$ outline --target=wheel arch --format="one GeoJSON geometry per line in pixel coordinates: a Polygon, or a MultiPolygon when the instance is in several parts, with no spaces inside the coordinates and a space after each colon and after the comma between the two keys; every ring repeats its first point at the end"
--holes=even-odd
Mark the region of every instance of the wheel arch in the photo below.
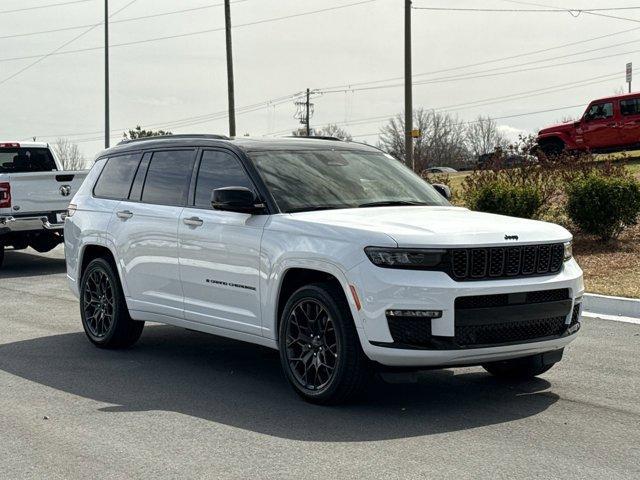
{"type": "Polygon", "coordinates": [[[79,255],[78,270],[78,282],[81,281],[84,271],[91,261],[97,258],[104,258],[111,264],[119,278],[125,297],[128,296],[126,285],[120,266],[116,260],[116,257],[112,249],[103,244],[93,243],[88,243],[83,245],[79,255]]]}
{"type": "Polygon", "coordinates": [[[360,336],[362,329],[361,320],[347,277],[338,266],[328,263],[315,261],[309,262],[304,261],[299,263],[288,262],[280,268],[278,272],[272,279],[274,287],[269,297],[269,305],[264,311],[270,313],[263,320],[263,326],[267,332],[270,331],[274,339],[278,341],[278,330],[282,313],[287,300],[297,290],[304,285],[321,282],[330,282],[338,286],[348,304],[357,330],[360,336]]]}

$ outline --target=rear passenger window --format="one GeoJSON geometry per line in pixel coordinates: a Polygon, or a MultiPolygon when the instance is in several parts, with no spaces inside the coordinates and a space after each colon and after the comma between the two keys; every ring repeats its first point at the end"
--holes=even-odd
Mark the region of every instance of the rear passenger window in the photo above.
{"type": "Polygon", "coordinates": [[[140,161],[140,154],[132,154],[113,157],[109,158],[99,177],[94,188],[94,195],[99,197],[120,200],[128,198],[131,185],[140,161]]]}
{"type": "Polygon", "coordinates": [[[173,151],[155,152],[150,162],[147,172],[142,195],[142,202],[153,204],[182,206],[186,204],[190,181],[194,163],[194,151],[173,151]]]}
{"type": "Polygon", "coordinates": [[[236,157],[229,153],[221,151],[204,151],[199,168],[197,179],[195,201],[195,206],[201,208],[211,208],[211,196],[214,189],[225,187],[237,186],[244,187],[254,190],[253,185],[242,166],[236,157]]]}
{"type": "Polygon", "coordinates": [[[620,105],[622,115],[636,115],[640,114],[640,99],[636,98],[635,99],[621,100],[620,105]]]}

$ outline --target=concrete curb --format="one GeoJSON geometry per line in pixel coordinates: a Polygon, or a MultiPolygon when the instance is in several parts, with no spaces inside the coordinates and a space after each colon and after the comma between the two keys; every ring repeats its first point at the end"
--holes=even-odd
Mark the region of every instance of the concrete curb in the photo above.
{"type": "Polygon", "coordinates": [[[594,294],[585,294],[583,298],[583,312],[595,315],[601,314],[611,317],[617,316],[638,319],[640,319],[640,299],[634,299],[622,297],[617,297],[594,294]]]}

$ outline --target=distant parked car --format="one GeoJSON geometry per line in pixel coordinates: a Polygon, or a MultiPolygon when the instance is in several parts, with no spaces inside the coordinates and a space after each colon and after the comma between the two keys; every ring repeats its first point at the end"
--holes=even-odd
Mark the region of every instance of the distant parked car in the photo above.
{"type": "Polygon", "coordinates": [[[626,150],[640,147],[640,92],[597,99],[591,102],[580,120],[551,126],[540,130],[537,139],[538,146],[546,155],[557,155],[564,150],[573,151],[592,151],[597,152],[626,150]]]}
{"type": "Polygon", "coordinates": [[[431,167],[426,169],[427,174],[428,173],[457,173],[457,170],[453,168],[449,167],[431,167]]]}

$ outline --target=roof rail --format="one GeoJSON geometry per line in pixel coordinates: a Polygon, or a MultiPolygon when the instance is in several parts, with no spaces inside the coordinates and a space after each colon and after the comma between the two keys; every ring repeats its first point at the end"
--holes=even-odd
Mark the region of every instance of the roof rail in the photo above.
{"type": "Polygon", "coordinates": [[[152,136],[133,139],[125,139],[119,142],[118,145],[129,144],[129,143],[146,141],[157,140],[177,139],[184,138],[209,139],[230,140],[230,137],[224,135],[214,134],[169,134],[171,135],[152,136]]]}
{"type": "Polygon", "coordinates": [[[343,140],[337,137],[329,136],[303,136],[289,135],[282,138],[308,139],[313,140],[320,140],[339,141],[343,141],[343,140]]]}

